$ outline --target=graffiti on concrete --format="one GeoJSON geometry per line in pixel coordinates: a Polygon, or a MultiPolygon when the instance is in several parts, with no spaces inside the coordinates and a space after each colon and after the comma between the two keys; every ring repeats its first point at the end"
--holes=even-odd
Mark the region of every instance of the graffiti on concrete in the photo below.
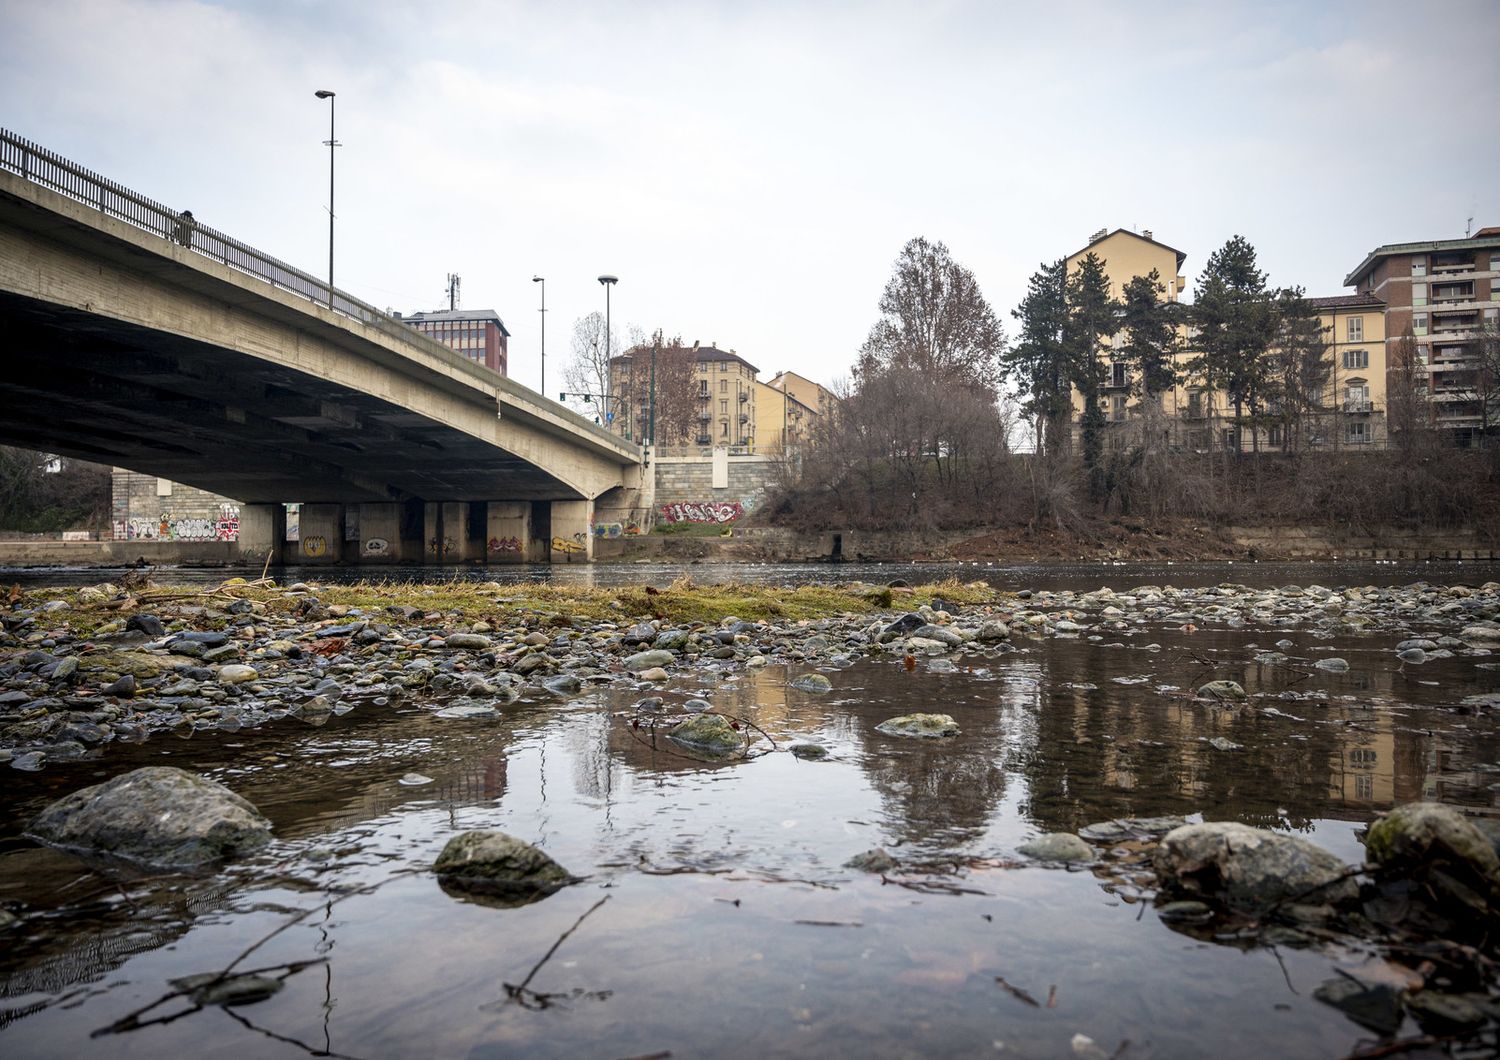
{"type": "Polygon", "coordinates": [[[240,525],[240,509],[233,505],[222,505],[215,516],[183,516],[174,518],[170,513],[164,511],[158,519],[151,520],[135,517],[113,520],[113,537],[117,540],[210,541],[234,542],[238,540],[240,525]]]}
{"type": "Polygon", "coordinates": [[[517,537],[512,536],[504,538],[492,537],[487,541],[487,551],[492,554],[519,554],[522,550],[522,541],[517,537]]]}
{"type": "Polygon", "coordinates": [[[440,538],[434,537],[428,543],[428,550],[430,554],[440,557],[449,555],[456,550],[456,544],[453,538],[440,538]]]}
{"type": "Polygon", "coordinates": [[[594,523],[593,528],[594,536],[600,538],[618,538],[622,536],[636,536],[642,533],[641,527],[633,519],[622,522],[616,522],[594,523]]]}
{"type": "Polygon", "coordinates": [[[564,553],[576,553],[585,551],[585,545],[580,541],[571,540],[558,536],[554,536],[551,542],[551,550],[564,553]]]}
{"type": "Polygon", "coordinates": [[[301,549],[305,555],[315,558],[323,556],[327,553],[327,542],[323,536],[317,535],[301,539],[301,549]]]}
{"type": "Polygon", "coordinates": [[[383,538],[370,538],[363,542],[362,551],[365,556],[374,557],[389,555],[390,548],[388,540],[383,538]]]}
{"type": "Polygon", "coordinates": [[[661,514],[668,523],[727,523],[741,518],[745,512],[741,503],[737,501],[727,502],[679,502],[661,505],[661,514]]]}

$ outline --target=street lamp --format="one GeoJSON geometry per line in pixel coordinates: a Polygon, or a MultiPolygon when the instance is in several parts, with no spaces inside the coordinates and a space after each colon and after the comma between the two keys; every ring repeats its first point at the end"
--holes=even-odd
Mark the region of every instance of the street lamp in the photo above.
{"type": "Polygon", "coordinates": [[[329,231],[329,303],[332,308],[334,285],[334,150],[339,145],[335,137],[335,91],[323,89],[315,91],[315,96],[320,99],[328,99],[330,106],[330,138],[325,142],[330,149],[329,231]]]}
{"type": "Polygon", "coordinates": [[[546,392],[545,381],[545,315],[546,311],[545,300],[545,279],[540,276],[533,276],[532,283],[541,283],[541,384],[540,391],[544,396],[546,392]]]}
{"type": "MultiPolygon", "coordinates": [[[[612,286],[618,282],[618,277],[606,274],[598,276],[598,282],[606,289],[606,333],[605,337],[606,351],[605,365],[608,370],[611,359],[610,293],[612,286]]],[[[605,414],[606,426],[609,421],[609,411],[607,398],[605,404],[605,414]]]]}

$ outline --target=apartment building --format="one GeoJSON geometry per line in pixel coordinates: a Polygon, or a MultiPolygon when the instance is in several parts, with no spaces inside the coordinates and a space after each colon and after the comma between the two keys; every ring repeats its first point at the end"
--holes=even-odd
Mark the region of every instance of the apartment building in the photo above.
{"type": "Polygon", "coordinates": [[[1374,250],[1345,278],[1345,285],[1384,304],[1383,337],[1388,364],[1395,363],[1396,346],[1409,331],[1431,404],[1432,422],[1458,445],[1475,445],[1480,431],[1496,419],[1494,383],[1482,377],[1477,348],[1482,328],[1500,325],[1500,227],[1487,227],[1466,238],[1384,245],[1374,250]],[[1487,416],[1482,403],[1491,404],[1487,416]]]}
{"type": "Polygon", "coordinates": [[[755,435],[761,452],[791,453],[810,439],[813,426],[819,414],[817,410],[797,398],[790,390],[757,381],[755,385],[757,414],[755,435]]]}
{"type": "MultiPolygon", "coordinates": [[[[726,351],[711,345],[694,349],[692,397],[696,404],[692,430],[686,438],[658,437],[658,443],[667,446],[689,444],[753,448],[756,442],[756,394],[758,369],[732,350],[726,351]]],[[[610,429],[624,437],[638,441],[644,437],[649,416],[649,396],[638,373],[646,370],[650,350],[637,364],[638,349],[631,349],[610,360],[610,429]]]]}
{"type": "MultiPolygon", "coordinates": [[[[1319,408],[1306,415],[1297,446],[1310,448],[1379,447],[1386,443],[1387,331],[1384,302],[1371,293],[1308,299],[1318,312],[1327,347],[1328,373],[1319,408]]],[[[1215,447],[1276,451],[1290,444],[1274,408],[1265,410],[1264,422],[1235,431],[1232,404],[1222,391],[1211,392],[1186,372],[1186,365],[1195,357],[1193,328],[1185,323],[1179,329],[1181,348],[1175,359],[1183,382],[1161,397],[1160,408],[1149,429],[1162,431],[1161,441],[1172,446],[1200,450],[1215,447]]],[[[1070,276],[1090,252],[1100,258],[1110,282],[1111,296],[1119,300],[1131,278],[1157,272],[1166,301],[1178,303],[1188,288],[1181,271],[1187,254],[1156,240],[1151,231],[1099,230],[1086,246],[1065,259],[1070,276]]],[[[1136,382],[1127,364],[1109,359],[1100,398],[1108,425],[1107,445],[1136,444],[1145,428],[1142,401],[1134,392],[1136,382]]],[[[1075,441],[1081,430],[1082,398],[1075,390],[1073,426],[1075,441]]],[[[1114,349],[1122,348],[1127,336],[1122,332],[1111,339],[1114,349]]]]}
{"type": "Polygon", "coordinates": [[[508,374],[508,339],[510,335],[502,320],[494,310],[454,310],[419,312],[397,317],[412,327],[470,359],[484,365],[503,376],[508,374]]]}

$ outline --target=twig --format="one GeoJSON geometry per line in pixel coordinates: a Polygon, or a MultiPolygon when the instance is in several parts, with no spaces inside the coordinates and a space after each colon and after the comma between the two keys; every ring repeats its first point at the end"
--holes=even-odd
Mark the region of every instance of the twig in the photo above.
{"type": "Polygon", "coordinates": [[[830,921],[826,920],[804,919],[796,919],[793,923],[799,925],[814,926],[837,927],[851,927],[858,928],[864,925],[860,922],[830,921]]]}
{"type": "Polygon", "coordinates": [[[1028,992],[1007,982],[1004,977],[996,976],[995,980],[1005,991],[1018,1000],[1031,1007],[1036,1008],[1041,1007],[1040,1003],[1028,992]]]}
{"type": "Polygon", "coordinates": [[[894,879],[881,875],[882,885],[890,884],[904,887],[922,893],[945,893],[957,895],[967,894],[980,895],[986,895],[990,893],[978,889],[966,888],[938,881],[906,880],[894,879]]]}
{"type": "Polygon", "coordinates": [[[1439,1045],[1460,1040],[1452,1036],[1442,1037],[1426,1035],[1402,1039],[1398,1039],[1348,1054],[1343,1060],[1375,1060],[1400,1053],[1439,1045]]]}
{"type": "Polygon", "coordinates": [[[508,996],[519,1000],[522,994],[526,993],[529,983],[553,955],[565,940],[582,924],[584,920],[609,900],[610,896],[605,895],[579,916],[572,926],[562,933],[520,984],[514,985],[507,983],[503,984],[508,996]]]}
{"type": "Polygon", "coordinates": [[[224,1007],[223,1012],[245,1027],[277,1041],[295,1046],[314,1056],[339,1058],[337,1060],[360,1060],[358,1058],[326,1049],[318,1049],[292,1037],[282,1035],[260,1026],[228,1007],[224,1007]]]}

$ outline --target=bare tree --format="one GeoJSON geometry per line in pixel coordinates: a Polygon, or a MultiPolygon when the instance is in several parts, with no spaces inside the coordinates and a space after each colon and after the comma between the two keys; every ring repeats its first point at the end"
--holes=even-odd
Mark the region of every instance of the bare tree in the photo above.
{"type": "Polygon", "coordinates": [[[621,395],[618,417],[629,417],[628,433],[637,441],[650,440],[654,405],[654,443],[669,446],[687,444],[696,427],[699,403],[696,379],[696,347],[685,345],[679,335],[668,339],[660,329],[650,339],[636,330],[632,336],[638,340],[617,362],[617,392],[621,395]],[[653,403],[653,350],[655,362],[653,403]]]}
{"type": "Polygon", "coordinates": [[[564,368],[564,379],[570,402],[584,409],[598,409],[594,414],[603,422],[608,411],[607,395],[610,381],[609,356],[620,352],[617,335],[611,334],[606,342],[606,315],[595,311],[577,319],[574,324],[571,356],[564,368]]]}

